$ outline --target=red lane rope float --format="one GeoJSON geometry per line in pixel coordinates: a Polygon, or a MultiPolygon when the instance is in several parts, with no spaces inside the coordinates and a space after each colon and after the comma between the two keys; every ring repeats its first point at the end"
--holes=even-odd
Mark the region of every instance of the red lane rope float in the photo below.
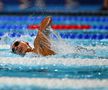
{"type": "MultiPolygon", "coordinates": [[[[64,29],[69,30],[86,30],[91,28],[91,26],[89,25],[52,25],[52,27],[55,31],[56,29],[59,30],[66,30],[64,29]]],[[[39,25],[29,25],[27,28],[31,30],[34,30],[39,28],[39,25]]]]}
{"type": "Polygon", "coordinates": [[[39,25],[29,25],[27,28],[27,29],[34,30],[39,28],[39,25]]]}
{"type": "Polygon", "coordinates": [[[79,29],[83,30],[81,29],[90,29],[92,27],[88,25],[53,25],[52,28],[55,29],[63,29],[61,30],[65,29],[70,30],[75,29],[75,30],[79,29]]]}

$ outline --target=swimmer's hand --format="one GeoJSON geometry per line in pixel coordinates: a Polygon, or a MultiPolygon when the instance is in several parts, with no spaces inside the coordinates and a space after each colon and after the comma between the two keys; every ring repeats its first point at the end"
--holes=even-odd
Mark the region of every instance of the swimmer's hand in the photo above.
{"type": "Polygon", "coordinates": [[[39,27],[40,32],[41,31],[46,30],[46,29],[50,24],[51,26],[52,21],[52,17],[51,16],[47,16],[47,17],[43,19],[39,27]]]}

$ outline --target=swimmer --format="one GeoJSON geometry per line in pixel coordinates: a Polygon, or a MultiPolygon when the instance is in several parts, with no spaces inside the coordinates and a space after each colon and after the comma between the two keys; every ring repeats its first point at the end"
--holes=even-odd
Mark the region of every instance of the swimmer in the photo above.
{"type": "Polygon", "coordinates": [[[53,49],[52,51],[50,39],[49,38],[50,32],[49,28],[51,28],[52,20],[53,19],[49,16],[45,17],[47,18],[44,18],[40,24],[37,35],[34,41],[34,48],[31,47],[28,42],[22,41],[16,41],[11,45],[11,49],[13,53],[21,55],[25,55],[27,52],[31,52],[35,53],[39,55],[46,56],[51,55],[55,55],[56,53],[54,51],[53,49]]]}

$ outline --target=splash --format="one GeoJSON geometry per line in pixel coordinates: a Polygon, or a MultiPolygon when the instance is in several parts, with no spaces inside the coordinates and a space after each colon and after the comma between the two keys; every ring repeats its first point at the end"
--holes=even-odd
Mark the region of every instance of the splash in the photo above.
{"type": "Polygon", "coordinates": [[[69,44],[69,43],[62,39],[60,35],[56,32],[54,32],[54,31],[51,27],[51,31],[50,29],[51,33],[50,38],[52,45],[53,50],[57,53],[60,54],[66,54],[75,53],[75,48],[69,44]]]}
{"type": "Polygon", "coordinates": [[[89,55],[94,56],[95,54],[95,50],[93,49],[89,49],[85,47],[79,46],[73,45],[75,46],[72,45],[68,42],[63,39],[62,39],[60,35],[56,33],[51,29],[51,36],[49,37],[52,37],[51,40],[53,50],[54,50],[59,54],[72,54],[77,53],[78,54],[89,55]]]}

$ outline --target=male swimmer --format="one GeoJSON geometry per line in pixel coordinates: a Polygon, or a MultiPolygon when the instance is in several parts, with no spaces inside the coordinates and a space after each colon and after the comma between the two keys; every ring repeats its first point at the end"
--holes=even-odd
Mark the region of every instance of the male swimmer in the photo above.
{"type": "Polygon", "coordinates": [[[50,34],[48,30],[48,28],[50,28],[51,27],[52,19],[49,15],[48,17],[44,18],[41,23],[39,27],[37,36],[34,41],[34,48],[31,47],[28,42],[20,41],[16,41],[12,44],[11,48],[13,53],[21,55],[25,55],[27,52],[31,52],[35,53],[39,55],[45,56],[57,54],[52,50],[51,45],[51,43],[49,38],[49,34],[50,34]]]}

